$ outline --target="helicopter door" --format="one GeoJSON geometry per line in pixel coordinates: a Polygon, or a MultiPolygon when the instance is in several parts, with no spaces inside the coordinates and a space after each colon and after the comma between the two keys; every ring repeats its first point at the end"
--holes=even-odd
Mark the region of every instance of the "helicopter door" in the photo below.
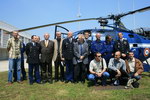
{"type": "MultiPolygon", "coordinates": [[[[56,39],[56,33],[58,30],[58,28],[60,28],[64,30],[65,30],[65,32],[61,31],[62,35],[62,36],[64,39],[67,34],[68,34],[69,30],[66,28],[62,26],[56,25],[55,28],[55,32],[54,39],[56,39]],[[66,31],[67,31],[67,32],[66,33],[66,31]]],[[[59,31],[60,31],[60,30],[59,29],[59,31]]]]}

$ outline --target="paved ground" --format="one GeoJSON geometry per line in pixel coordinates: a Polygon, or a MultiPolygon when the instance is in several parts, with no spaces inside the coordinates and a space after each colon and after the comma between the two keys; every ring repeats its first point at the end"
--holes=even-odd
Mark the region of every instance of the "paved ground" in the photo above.
{"type": "MultiPolygon", "coordinates": [[[[4,61],[0,61],[0,72],[8,71],[8,60],[2,60],[4,61]]],[[[25,63],[25,68],[28,68],[28,64],[26,63],[26,59],[25,61],[24,65],[25,63]]]]}
{"type": "MultiPolygon", "coordinates": [[[[0,62],[0,72],[8,71],[8,60],[3,60],[1,61],[0,62]]],[[[27,65],[26,60],[25,58],[24,65],[25,63],[25,68],[28,68],[28,63],[27,65]]],[[[53,67],[54,65],[54,63],[52,62],[53,67]]]]}

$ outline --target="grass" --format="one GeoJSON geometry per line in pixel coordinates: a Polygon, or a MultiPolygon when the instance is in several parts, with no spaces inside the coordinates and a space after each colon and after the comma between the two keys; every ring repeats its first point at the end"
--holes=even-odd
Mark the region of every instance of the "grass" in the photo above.
{"type": "Polygon", "coordinates": [[[103,99],[108,100],[150,100],[150,80],[149,73],[145,72],[143,73],[142,78],[139,82],[140,82],[140,88],[134,89],[128,89],[110,90],[98,90],[93,87],[88,87],[88,81],[86,81],[86,83],[84,85],[80,83],[76,84],[68,83],[57,82],[52,84],[45,83],[47,84],[39,84],[41,85],[34,83],[36,84],[30,85],[29,86],[28,81],[24,81],[23,84],[13,83],[13,85],[7,85],[7,72],[1,72],[0,75],[0,100],[105,100],[103,99]]]}

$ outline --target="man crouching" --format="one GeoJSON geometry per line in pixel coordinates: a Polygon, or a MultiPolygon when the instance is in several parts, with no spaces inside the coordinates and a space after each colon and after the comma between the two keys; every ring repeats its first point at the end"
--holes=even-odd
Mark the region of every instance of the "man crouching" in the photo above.
{"type": "Polygon", "coordinates": [[[135,87],[137,87],[135,88],[139,87],[139,83],[136,82],[140,79],[141,79],[141,76],[140,75],[143,71],[143,67],[142,62],[138,59],[134,57],[134,53],[131,51],[130,50],[128,57],[128,58],[129,59],[125,60],[126,64],[127,72],[129,76],[129,79],[127,83],[127,87],[132,87],[130,88],[135,87]]]}
{"type": "Polygon", "coordinates": [[[106,81],[109,76],[110,76],[108,72],[106,72],[106,70],[107,68],[105,59],[101,57],[101,53],[98,52],[94,54],[94,58],[90,63],[89,70],[90,74],[88,75],[88,79],[94,81],[96,86],[97,85],[99,85],[97,83],[98,79],[101,79],[102,83],[102,86],[106,86],[106,81]]]}

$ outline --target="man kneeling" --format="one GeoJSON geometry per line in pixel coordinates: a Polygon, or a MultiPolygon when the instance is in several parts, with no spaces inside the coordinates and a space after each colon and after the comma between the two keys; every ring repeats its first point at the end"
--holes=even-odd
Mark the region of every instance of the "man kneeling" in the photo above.
{"type": "Polygon", "coordinates": [[[106,81],[109,76],[110,76],[108,72],[106,72],[107,67],[106,66],[106,62],[104,58],[101,58],[101,54],[98,52],[94,54],[94,58],[90,63],[89,69],[90,73],[88,76],[88,79],[94,81],[95,85],[99,85],[97,83],[98,79],[101,79],[102,83],[102,86],[106,86],[106,81]]]}

